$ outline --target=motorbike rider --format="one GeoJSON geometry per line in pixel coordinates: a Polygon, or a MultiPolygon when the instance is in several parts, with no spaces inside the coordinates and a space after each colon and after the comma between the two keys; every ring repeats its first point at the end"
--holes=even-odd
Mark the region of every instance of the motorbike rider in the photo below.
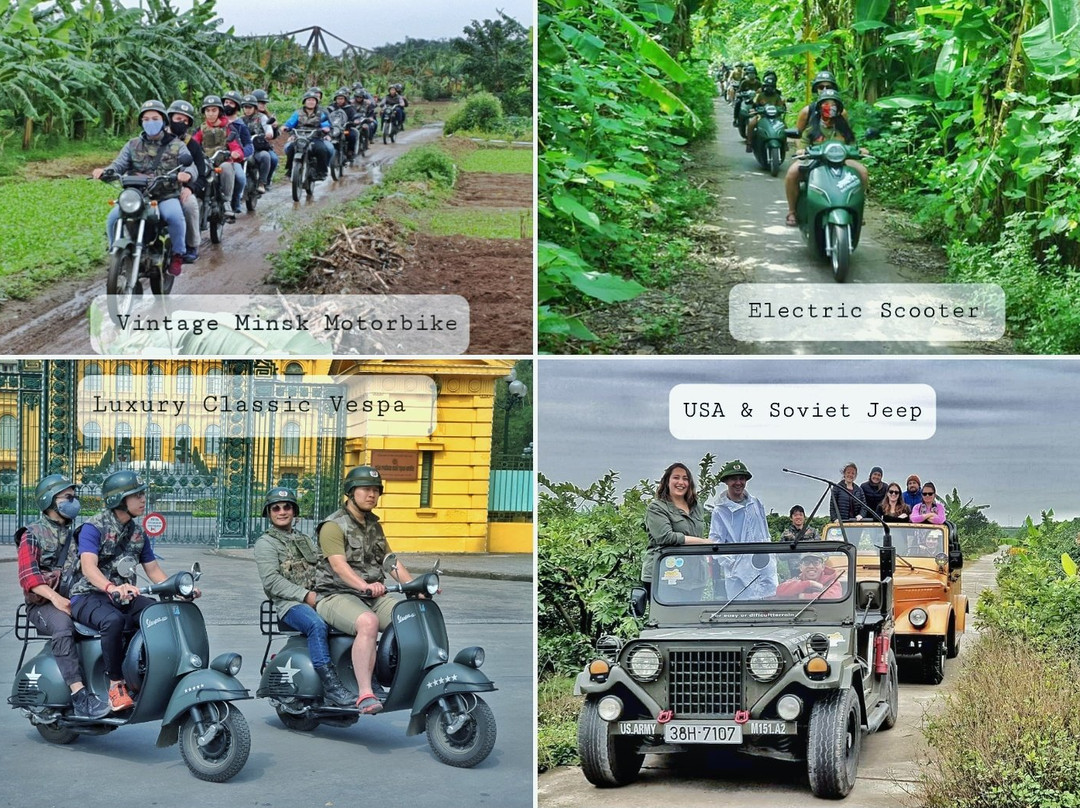
{"type": "Polygon", "coordinates": [[[357,110],[349,101],[349,90],[343,87],[338,89],[334,97],[330,110],[341,110],[346,115],[346,127],[342,135],[342,142],[345,147],[345,158],[351,166],[358,149],[359,133],[356,127],[361,123],[361,118],[357,110]]]}
{"type": "Polygon", "coordinates": [[[393,84],[388,88],[387,93],[382,102],[383,107],[390,110],[390,115],[395,116],[398,124],[398,128],[403,130],[404,126],[406,101],[403,95],[399,94],[398,84],[393,84]]]}
{"type": "Polygon", "coordinates": [[[100,718],[110,713],[110,704],[85,687],[75,642],[70,600],[59,589],[65,575],[71,574],[78,563],[78,554],[72,533],[80,505],[73,482],[61,474],[50,474],[40,480],[35,489],[35,502],[42,513],[38,520],[17,532],[19,582],[26,597],[28,619],[42,635],[49,635],[52,652],[62,677],[69,687],[75,716],[83,718],[100,718]],[[61,571],[61,576],[53,587],[45,577],[54,571],[61,571]]]}
{"type": "Polygon", "coordinates": [[[273,487],[266,494],[262,515],[270,520],[270,526],[254,543],[254,554],[264,591],[273,603],[280,622],[306,635],[311,661],[321,682],[328,701],[337,706],[350,707],[354,705],[353,697],[340,680],[330,657],[326,623],[315,610],[317,599],[315,584],[317,564],[322,554],[311,537],[294,529],[295,520],[300,517],[300,507],[294,491],[283,487],[273,487]]]}
{"type": "MultiPolygon", "coordinates": [[[[317,129],[322,136],[313,139],[309,147],[314,150],[317,162],[316,180],[325,180],[330,160],[333,154],[333,147],[327,138],[330,132],[330,124],[325,112],[319,109],[319,97],[314,88],[303,95],[302,107],[294,112],[283,126],[284,131],[290,132],[298,127],[317,129]]],[[[286,162],[285,174],[290,175],[295,147],[294,141],[285,146],[286,162]]]]}
{"type": "Polygon", "coordinates": [[[234,216],[241,212],[241,203],[245,193],[247,181],[245,161],[253,156],[254,150],[252,135],[250,130],[239,116],[243,100],[240,94],[235,91],[228,91],[222,95],[222,101],[223,117],[227,120],[230,127],[235,131],[241,146],[243,157],[235,160],[239,166],[234,171],[236,179],[231,205],[234,216]]]}
{"type": "MultiPolygon", "coordinates": [[[[263,89],[255,89],[252,94],[256,99],[258,111],[265,116],[272,130],[272,135],[266,140],[276,140],[280,132],[276,117],[271,114],[267,107],[269,100],[268,93],[263,89]]],[[[279,157],[271,145],[267,153],[270,159],[270,170],[267,177],[266,188],[269,189],[272,184],[273,176],[279,163],[279,157]]]]}
{"type": "MultiPolygon", "coordinates": [[[[795,156],[802,156],[810,146],[818,146],[833,140],[838,140],[848,145],[855,145],[856,139],[846,119],[842,116],[843,104],[840,94],[833,90],[823,90],[814,103],[810,120],[800,139],[800,147],[795,156]]],[[[800,161],[793,161],[785,177],[785,191],[788,204],[787,226],[797,226],[796,209],[798,197],[799,176],[802,165],[800,161]]],[[[868,171],[860,161],[849,158],[844,162],[859,175],[865,192],[868,185],[868,171]]],[[[861,150],[864,155],[867,150],[861,150]]]]}
{"type": "Polygon", "coordinates": [[[781,116],[786,112],[786,106],[781,92],[777,86],[777,75],[775,71],[769,70],[764,73],[761,88],[753,100],[753,109],[747,125],[746,152],[752,152],[753,134],[760,116],[759,110],[766,105],[774,105],[781,116]]]}
{"type": "MultiPolygon", "coordinates": [[[[142,565],[146,575],[153,583],[160,583],[168,577],[159,564],[150,541],[139,522],[145,511],[147,485],[139,480],[133,470],[119,470],[104,479],[101,489],[105,509],[82,525],[79,536],[80,575],[72,586],[71,608],[74,619],[100,631],[104,672],[109,681],[109,700],[113,711],[126,710],[134,705],[122,673],[124,635],[138,628],[138,615],[156,600],[139,594],[134,571],[127,577],[122,577],[117,567],[122,558],[129,558],[142,565]]],[[[202,594],[195,588],[193,598],[202,594]]]]}
{"type": "MultiPolygon", "coordinates": [[[[749,64],[745,69],[743,79],[738,83],[737,94],[750,91],[756,92],[760,90],[762,84],[757,74],[756,68],[753,64],[749,64]]],[[[743,101],[736,96],[735,103],[733,121],[733,125],[738,126],[739,116],[743,101]]]]}
{"type": "Polygon", "coordinates": [[[252,94],[243,97],[241,107],[243,114],[241,120],[251,133],[254,151],[251,159],[257,164],[259,171],[259,181],[257,192],[260,196],[265,193],[271,166],[270,154],[272,150],[268,140],[273,138],[273,129],[266,116],[257,109],[257,98],[252,94]]]}
{"type": "MultiPolygon", "coordinates": [[[[192,156],[182,141],[175,137],[166,127],[167,110],[161,101],[151,98],[140,107],[139,120],[143,132],[124,146],[115,160],[105,169],[94,169],[91,176],[98,180],[107,169],[119,174],[137,174],[156,176],[170,172],[178,166],[191,166],[192,156]]],[[[181,203],[177,196],[158,200],[158,209],[166,224],[172,245],[173,253],[168,271],[175,276],[181,275],[186,241],[186,224],[181,203]]],[[[108,215],[106,225],[108,242],[111,249],[121,211],[118,206],[113,206],[108,215]]],[[[177,174],[178,182],[185,183],[193,176],[184,170],[177,174]]]]}
{"type": "Polygon", "coordinates": [[[360,126],[367,127],[369,141],[374,139],[378,127],[377,108],[371,94],[361,87],[354,89],[353,105],[361,120],[360,126]]]}
{"type": "Polygon", "coordinates": [[[235,222],[235,215],[231,210],[229,203],[233,197],[237,174],[243,175],[242,167],[237,169],[243,159],[243,151],[238,135],[224,116],[223,100],[217,95],[208,95],[203,100],[201,109],[205,120],[193,137],[202,147],[210,169],[220,166],[220,181],[226,204],[225,218],[227,222],[235,222]],[[214,159],[216,154],[223,149],[229,153],[230,157],[214,159]]]}
{"type": "Polygon", "coordinates": [[[186,100],[175,100],[168,108],[170,131],[185,144],[192,156],[193,177],[182,188],[180,199],[186,222],[186,251],[183,257],[184,263],[193,263],[198,257],[198,249],[200,242],[200,199],[204,196],[208,171],[202,146],[194,140],[191,129],[195,121],[195,108],[186,100]]]}
{"type": "MultiPolygon", "coordinates": [[[[316,580],[317,601],[316,609],[326,622],[343,632],[355,635],[351,654],[359,695],[355,704],[363,714],[374,714],[382,711],[382,704],[374,694],[372,686],[377,634],[389,625],[394,602],[386,593],[382,560],[391,551],[377,516],[372,512],[383,490],[382,476],[372,466],[360,466],[347,473],[344,482],[345,504],[319,524],[316,529],[323,556],[319,563],[316,580]]],[[[395,570],[399,581],[403,583],[413,580],[411,575],[399,561],[395,570]]]]}
{"type": "MultiPolygon", "coordinates": [[[[822,91],[827,89],[839,92],[838,84],[833,73],[827,70],[821,70],[814,77],[811,88],[815,97],[819,95],[822,91]]],[[[812,108],[812,103],[803,107],[798,114],[795,128],[801,135],[809,120],[812,108]]],[[[842,113],[845,120],[849,117],[846,108],[842,113]]]]}
{"type": "Polygon", "coordinates": [[[729,103],[733,103],[737,87],[741,82],[745,75],[744,70],[744,66],[742,62],[737,62],[729,75],[729,80],[727,92],[727,99],[729,103]]]}

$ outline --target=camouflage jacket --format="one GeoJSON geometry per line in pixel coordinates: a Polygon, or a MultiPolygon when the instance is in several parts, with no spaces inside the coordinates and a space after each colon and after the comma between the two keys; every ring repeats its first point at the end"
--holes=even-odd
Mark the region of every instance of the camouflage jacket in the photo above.
{"type": "Polygon", "coordinates": [[[109,167],[120,174],[132,173],[161,175],[173,170],[179,165],[190,166],[194,160],[183,141],[167,132],[159,140],[150,139],[144,134],[129,141],[109,167]],[[157,160],[160,152],[161,158],[157,160]]]}
{"type": "Polygon", "coordinates": [[[302,603],[308,591],[314,591],[317,565],[321,557],[321,553],[311,537],[294,530],[285,531],[271,525],[254,543],[254,555],[264,592],[273,603],[279,618],[284,616],[291,608],[302,603]]]}
{"type": "MultiPolygon", "coordinates": [[[[94,526],[100,534],[101,542],[98,554],[98,567],[102,574],[112,583],[118,585],[123,584],[138,585],[134,573],[128,578],[122,578],[116,568],[120,560],[125,557],[133,558],[137,565],[144,548],[149,540],[142,528],[132,519],[125,525],[121,525],[112,510],[108,509],[88,520],[85,524],[94,526]]],[[[73,596],[97,591],[81,570],[79,575],[72,587],[71,592],[73,596]]]]}
{"type": "MultiPolygon", "coordinates": [[[[360,578],[370,583],[383,581],[382,561],[389,551],[386,538],[377,516],[372,512],[367,513],[363,524],[356,520],[350,512],[343,507],[329,516],[316,527],[316,535],[326,523],[336,524],[345,535],[345,554],[347,562],[360,578]]],[[[316,580],[316,590],[321,595],[340,593],[358,594],[356,590],[345,582],[333,571],[325,555],[320,558],[316,580]]]]}
{"type": "Polygon", "coordinates": [[[70,542],[66,559],[59,559],[60,551],[74,528],[74,523],[63,524],[54,522],[42,515],[39,520],[24,528],[19,548],[19,580],[24,592],[28,593],[35,586],[46,583],[44,575],[53,570],[59,569],[68,575],[79,566],[77,543],[73,538],[70,542]]]}

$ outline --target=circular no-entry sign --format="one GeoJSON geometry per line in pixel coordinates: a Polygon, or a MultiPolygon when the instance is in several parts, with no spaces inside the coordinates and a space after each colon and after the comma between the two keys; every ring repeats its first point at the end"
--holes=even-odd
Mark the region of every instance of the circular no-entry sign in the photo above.
{"type": "Polygon", "coordinates": [[[144,517],[143,528],[147,535],[152,537],[156,537],[164,533],[166,526],[166,521],[163,515],[158,513],[150,513],[144,517]]]}

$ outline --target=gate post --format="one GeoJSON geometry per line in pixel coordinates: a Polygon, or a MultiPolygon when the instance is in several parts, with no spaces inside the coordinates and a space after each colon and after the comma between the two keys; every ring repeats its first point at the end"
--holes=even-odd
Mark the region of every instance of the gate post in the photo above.
{"type": "MultiPolygon", "coordinates": [[[[221,480],[218,513],[218,548],[247,548],[249,544],[250,497],[253,475],[253,440],[248,429],[249,411],[238,412],[233,409],[223,417],[222,459],[219,465],[221,480]]],[[[240,402],[250,403],[252,379],[250,361],[230,360],[224,363],[224,391],[231,403],[240,402]]]]}

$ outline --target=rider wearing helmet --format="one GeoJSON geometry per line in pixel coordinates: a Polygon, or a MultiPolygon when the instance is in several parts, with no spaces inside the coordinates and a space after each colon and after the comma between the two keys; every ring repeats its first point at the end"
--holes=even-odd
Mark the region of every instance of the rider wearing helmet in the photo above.
{"type": "MultiPolygon", "coordinates": [[[[382,562],[390,551],[383,529],[373,511],[383,490],[383,479],[377,469],[370,466],[361,466],[351,470],[344,479],[345,504],[319,524],[316,529],[322,554],[316,578],[316,589],[319,597],[316,607],[320,616],[340,631],[355,635],[352,651],[352,658],[359,694],[356,705],[363,713],[373,714],[382,711],[382,705],[373,692],[372,683],[377,633],[389,625],[394,601],[386,595],[382,562]]],[[[400,582],[412,580],[411,574],[398,562],[395,575],[400,582]]]]}
{"type": "MultiPolygon", "coordinates": [[[[813,93],[815,97],[822,91],[828,89],[839,92],[839,88],[834,75],[831,71],[825,70],[821,70],[814,76],[811,87],[813,93]]],[[[812,104],[808,104],[800,110],[796,120],[796,128],[800,135],[805,128],[809,120],[812,104]]],[[[848,112],[844,110],[843,115],[846,120],[848,117],[848,112]]]]}
{"type": "Polygon", "coordinates": [[[223,115],[235,133],[241,146],[243,157],[239,159],[233,158],[238,165],[234,170],[236,181],[231,203],[233,215],[241,213],[241,201],[244,196],[247,182],[246,171],[243,163],[254,155],[254,145],[251,131],[239,116],[243,102],[243,98],[237,91],[228,91],[222,95],[223,107],[223,115]]]}
{"type": "MultiPolygon", "coordinates": [[[[121,560],[126,558],[142,565],[145,575],[154,583],[160,583],[168,577],[157,561],[150,540],[141,525],[147,502],[146,495],[147,487],[132,470],[118,470],[105,478],[100,489],[106,508],[82,526],[78,538],[80,562],[80,576],[72,586],[71,613],[75,620],[100,631],[105,675],[110,681],[109,698],[113,712],[131,708],[134,703],[125,683],[122,670],[124,635],[137,629],[139,613],[156,601],[139,593],[134,571],[124,577],[118,568],[121,560]]],[[[198,597],[200,593],[196,588],[192,596],[198,597]]]]}
{"type": "MultiPolygon", "coordinates": [[[[161,101],[153,99],[144,102],[140,110],[139,121],[143,131],[140,136],[129,141],[123,148],[116,159],[105,169],[94,169],[91,176],[98,180],[107,169],[118,174],[141,174],[156,177],[170,172],[179,166],[186,167],[192,165],[192,157],[186,146],[169,131],[166,124],[167,110],[161,101]]],[[[168,271],[175,276],[181,274],[186,241],[186,224],[182,207],[178,197],[158,200],[158,209],[167,226],[172,246],[173,254],[168,271]]],[[[115,236],[116,226],[121,214],[119,206],[113,206],[108,214],[106,226],[110,250],[115,236]]],[[[182,184],[191,179],[192,173],[180,171],[176,177],[182,184]]]]}
{"type": "Polygon", "coordinates": [[[745,102],[737,95],[746,92],[751,91],[755,93],[761,88],[761,82],[757,75],[756,68],[751,64],[745,68],[744,78],[738,84],[733,113],[733,127],[738,125],[741,106],[745,102]]]}
{"type": "MultiPolygon", "coordinates": [[[[809,124],[803,131],[797,156],[803,155],[810,146],[818,146],[833,140],[838,140],[850,146],[856,145],[856,138],[843,114],[844,106],[841,97],[835,90],[825,89],[820,92],[813,105],[809,124]]],[[[796,209],[798,193],[800,162],[794,160],[785,177],[785,189],[788,205],[788,212],[786,222],[788,226],[797,226],[796,209]]],[[[845,163],[858,173],[865,191],[868,186],[868,172],[862,162],[848,158],[845,163]]]]}
{"type": "Polygon", "coordinates": [[[328,114],[339,111],[345,114],[345,126],[341,136],[346,148],[345,156],[347,161],[351,166],[355,158],[358,149],[359,135],[357,128],[362,119],[358,111],[350,102],[350,91],[343,87],[338,89],[334,96],[328,114]]]}
{"type": "Polygon", "coordinates": [[[240,119],[252,135],[253,147],[253,154],[250,159],[254,160],[259,170],[259,181],[257,193],[261,195],[265,193],[271,167],[271,160],[270,155],[272,148],[268,141],[273,138],[273,129],[265,115],[257,110],[258,101],[253,93],[242,98],[241,103],[242,117],[240,119]]]}
{"type": "MultiPolygon", "coordinates": [[[[279,130],[276,117],[272,115],[267,106],[269,101],[268,93],[263,89],[255,89],[252,94],[255,97],[258,111],[265,116],[272,130],[272,135],[267,139],[272,140],[277,138],[279,134],[279,130]]],[[[271,147],[268,153],[271,162],[266,184],[267,189],[271,186],[274,173],[279,163],[279,158],[276,152],[271,147]]]]}
{"type": "Polygon", "coordinates": [[[78,564],[78,553],[73,534],[74,520],[81,509],[73,481],[61,474],[50,474],[40,480],[35,490],[35,502],[41,514],[37,521],[17,531],[19,583],[24,592],[27,608],[27,618],[41,634],[49,636],[52,651],[61,675],[69,687],[75,716],[85,718],[99,718],[109,713],[110,704],[85,688],[78,653],[73,639],[74,633],[67,588],[78,564]]]}
{"type": "Polygon", "coordinates": [[[186,222],[186,251],[183,257],[184,263],[193,263],[198,257],[198,249],[200,241],[200,220],[199,199],[204,195],[208,170],[205,164],[205,155],[200,144],[194,140],[192,131],[195,121],[195,108],[188,102],[181,99],[173,102],[168,109],[170,131],[185,144],[193,158],[193,176],[182,188],[180,199],[186,222]]]}
{"type": "MultiPolygon", "coordinates": [[[[330,133],[330,124],[326,112],[319,109],[319,93],[315,87],[304,94],[301,108],[295,111],[282,128],[288,133],[299,127],[316,130],[322,135],[312,141],[310,148],[314,149],[317,162],[316,180],[326,179],[329,162],[333,154],[333,146],[327,138],[330,133]]],[[[291,174],[294,144],[291,140],[285,147],[286,161],[286,174],[291,174]]]]}
{"type": "Polygon", "coordinates": [[[390,115],[396,115],[399,130],[403,130],[406,115],[405,110],[409,103],[402,93],[402,84],[392,84],[388,89],[385,97],[382,103],[383,107],[390,110],[390,115]]]}
{"type": "Polygon", "coordinates": [[[786,106],[781,92],[777,86],[777,75],[775,71],[769,70],[764,73],[761,88],[753,100],[753,110],[747,126],[746,147],[747,152],[752,152],[753,134],[760,116],[761,108],[767,105],[773,105],[777,108],[781,116],[786,112],[786,106]]]}
{"type": "MultiPolygon", "coordinates": [[[[233,198],[237,175],[243,175],[243,170],[236,167],[244,160],[244,152],[237,133],[231,126],[224,114],[224,107],[221,97],[214,95],[208,95],[203,100],[201,108],[204,118],[203,123],[193,137],[203,148],[209,169],[220,167],[221,188],[227,202],[233,198]]],[[[235,215],[231,209],[226,211],[226,222],[235,222],[235,215]]]]}
{"type": "Polygon", "coordinates": [[[311,662],[322,683],[327,699],[336,706],[352,707],[355,699],[341,682],[330,656],[326,623],[315,610],[317,598],[314,589],[319,550],[311,537],[295,529],[295,521],[300,517],[300,507],[294,491],[277,485],[269,490],[264,501],[262,515],[270,520],[270,526],[254,543],[254,556],[264,591],[273,604],[280,622],[306,635],[311,662]]]}

